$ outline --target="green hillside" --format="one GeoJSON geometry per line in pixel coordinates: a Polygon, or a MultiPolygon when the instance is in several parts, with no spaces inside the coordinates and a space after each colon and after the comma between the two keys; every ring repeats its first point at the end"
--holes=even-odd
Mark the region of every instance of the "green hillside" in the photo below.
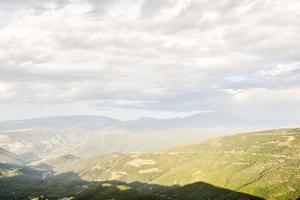
{"type": "Polygon", "coordinates": [[[262,199],[251,195],[239,192],[235,192],[227,189],[216,187],[212,185],[200,182],[186,185],[184,186],[165,186],[154,184],[149,184],[138,182],[128,183],[116,181],[91,182],[83,181],[75,173],[69,172],[56,175],[46,174],[42,172],[26,167],[5,164],[4,166],[0,164],[1,168],[18,169],[21,173],[14,176],[0,178],[0,200],[21,200],[25,199],[54,200],[60,199],[69,200],[73,199],[76,200],[201,200],[214,199],[231,200],[235,199],[244,200],[262,200],[262,199]]]}
{"type": "Polygon", "coordinates": [[[221,200],[250,199],[296,199],[300,197],[300,129],[281,129],[241,134],[208,140],[197,144],[178,147],[164,151],[154,153],[140,154],[133,153],[127,154],[112,154],[98,157],[82,158],[72,155],[63,155],[43,163],[39,163],[36,169],[17,165],[5,164],[0,164],[0,199],[25,199],[37,197],[49,199],[57,199],[65,197],[70,197],[81,200],[168,200],[198,200],[217,199],[221,200]]]}
{"type": "Polygon", "coordinates": [[[73,170],[82,178],[89,181],[116,180],[128,182],[140,181],[150,184],[156,184],[168,186],[175,185],[184,185],[199,182],[203,182],[208,183],[217,187],[226,188],[234,191],[247,193],[256,196],[268,199],[297,199],[300,195],[300,129],[281,129],[259,132],[247,133],[210,140],[193,145],[180,147],[161,152],[144,154],[115,154],[106,156],[80,160],[64,166],[63,171],[73,170]]]}

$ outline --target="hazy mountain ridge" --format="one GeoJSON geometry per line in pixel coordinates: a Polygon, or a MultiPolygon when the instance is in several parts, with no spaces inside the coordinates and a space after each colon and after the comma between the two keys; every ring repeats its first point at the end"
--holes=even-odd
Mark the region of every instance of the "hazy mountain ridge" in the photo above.
{"type": "Polygon", "coordinates": [[[0,147],[4,148],[17,154],[31,154],[32,158],[38,157],[41,159],[55,157],[65,154],[72,154],[84,157],[95,156],[115,152],[120,152],[124,153],[133,152],[148,152],[160,150],[174,146],[192,143],[206,138],[210,136],[210,132],[199,129],[176,129],[148,132],[133,132],[117,129],[110,128],[84,127],[74,127],[76,128],[60,129],[38,128],[17,130],[13,130],[0,133],[0,147]]]}
{"type": "Polygon", "coordinates": [[[205,113],[201,113],[186,117],[180,117],[163,119],[149,118],[141,118],[134,120],[129,120],[125,121],[103,116],[84,115],[72,116],[55,116],[51,117],[16,120],[0,121],[0,132],[9,130],[38,128],[63,129],[73,127],[108,127],[128,130],[149,131],[165,129],[169,129],[183,127],[206,128],[211,128],[215,127],[224,128],[250,128],[263,129],[267,127],[281,128],[279,127],[289,126],[293,127],[299,123],[299,120],[290,121],[279,120],[268,123],[267,121],[260,119],[255,120],[244,118],[238,115],[231,114],[224,112],[209,112],[205,113]]]}
{"type": "Polygon", "coordinates": [[[121,121],[107,117],[101,116],[91,116],[85,115],[87,116],[57,116],[41,118],[27,119],[19,120],[15,120],[1,121],[0,124],[0,131],[12,130],[17,129],[27,129],[39,127],[58,129],[70,127],[86,125],[87,126],[97,126],[101,125],[102,126],[121,123],[121,121]]]}
{"type": "MultiPolygon", "coordinates": [[[[10,121],[0,122],[0,147],[4,148],[16,154],[22,154],[30,160],[34,160],[55,157],[65,154],[74,154],[83,157],[95,156],[115,152],[125,153],[132,152],[150,152],[160,150],[174,146],[192,143],[201,140],[226,133],[223,127],[217,128],[200,128],[196,126],[188,127],[190,119],[186,118],[165,119],[163,120],[145,118],[132,121],[121,121],[105,117],[91,116],[68,116],[66,117],[53,117],[37,119],[10,121]]],[[[196,121],[190,123],[196,123],[196,121]]]]}

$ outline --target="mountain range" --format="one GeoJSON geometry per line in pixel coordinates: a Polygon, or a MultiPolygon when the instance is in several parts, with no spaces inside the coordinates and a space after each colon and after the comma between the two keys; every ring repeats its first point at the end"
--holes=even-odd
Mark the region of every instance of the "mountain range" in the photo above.
{"type": "Polygon", "coordinates": [[[17,192],[20,197],[42,195],[54,199],[65,197],[72,197],[76,199],[173,199],[177,200],[218,199],[270,199],[274,200],[289,199],[297,199],[300,195],[300,149],[300,128],[290,128],[251,132],[214,138],[193,144],[174,147],[154,152],[144,153],[131,152],[127,153],[113,153],[89,157],[80,157],[76,155],[68,154],[31,163],[26,166],[16,165],[8,167],[2,166],[3,177],[0,181],[2,188],[0,193],[8,199],[15,199],[17,196],[9,195],[13,188],[13,183],[19,186],[17,192]],[[23,184],[24,178],[30,183],[30,187],[23,184]],[[58,185],[64,189],[59,189],[53,185],[58,185]],[[7,173],[7,167],[13,172],[7,173]]]}
{"type": "Polygon", "coordinates": [[[187,123],[187,118],[167,119],[163,120],[143,118],[135,121],[122,121],[100,116],[65,116],[63,117],[54,117],[0,122],[0,147],[4,148],[16,154],[22,155],[27,160],[33,161],[57,156],[65,154],[74,154],[85,157],[96,156],[116,152],[124,153],[133,152],[150,152],[172,147],[173,146],[187,144],[214,136],[225,132],[223,128],[216,129],[202,128],[195,126],[190,126],[193,122],[187,123]]]}
{"type": "MultiPolygon", "coordinates": [[[[235,116],[226,116],[226,120],[217,113],[203,113],[183,118],[164,119],[142,118],[137,120],[127,121],[123,121],[101,116],[63,116],[43,118],[20,120],[4,121],[0,122],[0,147],[1,147],[15,154],[21,155],[22,158],[30,162],[37,160],[53,158],[66,154],[73,154],[82,157],[86,157],[97,156],[115,152],[123,153],[136,152],[151,152],[173,147],[180,145],[190,144],[194,142],[247,130],[256,130],[264,127],[258,125],[254,126],[253,124],[258,124],[245,119],[241,119],[235,116]]],[[[279,123],[275,123],[276,127],[282,125],[279,123]]]]}

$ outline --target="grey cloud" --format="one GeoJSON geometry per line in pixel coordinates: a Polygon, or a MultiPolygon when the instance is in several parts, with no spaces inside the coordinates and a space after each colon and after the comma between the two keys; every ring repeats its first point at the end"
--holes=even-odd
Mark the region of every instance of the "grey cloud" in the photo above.
{"type": "Polygon", "coordinates": [[[160,10],[163,9],[168,8],[173,6],[179,1],[173,0],[167,0],[163,1],[157,0],[145,0],[141,8],[141,15],[144,17],[150,17],[156,14],[159,14],[160,10]]]}
{"type": "Polygon", "coordinates": [[[31,3],[35,0],[1,0],[0,3],[3,4],[22,4],[31,3]]]}

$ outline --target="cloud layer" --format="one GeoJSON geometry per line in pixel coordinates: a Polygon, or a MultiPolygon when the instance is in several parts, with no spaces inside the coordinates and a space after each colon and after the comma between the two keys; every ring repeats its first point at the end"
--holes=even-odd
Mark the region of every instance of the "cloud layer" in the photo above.
{"type": "Polygon", "coordinates": [[[75,114],[74,109],[80,114],[103,114],[103,109],[113,110],[120,109],[127,110],[130,119],[131,110],[143,110],[140,115],[146,115],[145,111],[160,114],[164,112],[179,113],[202,111],[226,112],[252,119],[258,118],[299,119],[300,113],[300,20],[300,3],[296,0],[279,1],[275,0],[240,0],[211,1],[203,0],[114,0],[110,1],[100,0],[51,0],[47,1],[29,0],[0,1],[0,109],[5,107],[9,114],[1,114],[0,119],[30,117],[30,112],[40,106],[46,109],[44,115],[67,114],[75,114]]]}

